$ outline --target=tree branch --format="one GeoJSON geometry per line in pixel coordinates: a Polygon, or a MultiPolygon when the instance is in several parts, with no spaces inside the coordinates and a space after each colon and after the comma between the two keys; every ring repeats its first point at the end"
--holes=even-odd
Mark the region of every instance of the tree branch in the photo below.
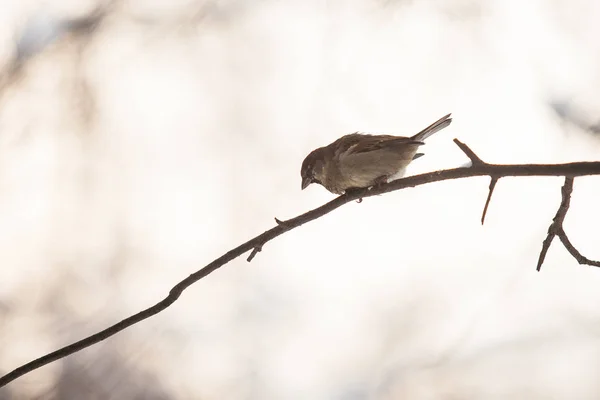
{"type": "Polygon", "coordinates": [[[481,222],[482,226],[484,223],[488,208],[490,202],[492,197],[493,192],[498,181],[498,178],[492,176],[490,182],[489,187],[489,191],[488,196],[486,200],[482,214],[481,222]]]}
{"type": "MultiPolygon", "coordinates": [[[[487,202],[488,204],[494,186],[493,181],[505,177],[544,176],[565,176],[566,180],[563,189],[563,202],[549,230],[559,237],[569,252],[581,263],[600,267],[600,263],[586,259],[571,245],[562,228],[562,222],[568,208],[568,202],[572,188],[573,177],[579,176],[600,175],[600,162],[578,162],[562,164],[518,164],[506,165],[485,163],[466,145],[455,139],[457,145],[472,162],[471,166],[431,172],[399,179],[376,187],[362,189],[340,196],[321,206],[296,217],[284,221],[276,219],[277,225],[252,239],[231,250],[181,281],[173,287],[165,298],[154,305],[131,316],[101,331],[34,360],[15,369],[0,378],[0,388],[23,375],[102,341],[133,325],[159,313],[174,303],[188,287],[246,252],[251,251],[248,261],[252,260],[265,244],[284,233],[322,216],[352,201],[403,189],[441,181],[481,176],[490,176],[492,180],[487,202]],[[570,189],[566,183],[570,182],[570,189]]],[[[553,237],[550,233],[544,242],[544,247],[548,247],[553,237]]],[[[544,257],[547,250],[542,250],[544,257]]]]}
{"type": "Polygon", "coordinates": [[[562,230],[563,221],[570,206],[570,197],[573,189],[574,177],[565,177],[565,182],[562,188],[562,200],[552,223],[548,229],[548,234],[543,243],[539,257],[537,266],[537,270],[540,271],[542,265],[545,259],[548,250],[555,236],[559,235],[562,230]]]}
{"type": "Polygon", "coordinates": [[[572,245],[563,229],[562,229],[559,237],[564,246],[573,257],[577,260],[579,264],[584,265],[588,265],[598,267],[600,267],[600,262],[598,261],[591,260],[584,256],[572,245]]]}
{"type": "Polygon", "coordinates": [[[261,251],[262,251],[262,244],[259,244],[253,248],[250,254],[247,259],[247,262],[251,262],[256,255],[261,251]]]}
{"type": "Polygon", "coordinates": [[[545,259],[548,250],[554,237],[558,236],[564,246],[573,257],[577,260],[579,264],[584,264],[592,266],[600,267],[600,262],[591,260],[582,255],[572,244],[568,238],[564,230],[563,224],[570,205],[570,200],[573,189],[574,177],[570,176],[567,176],[561,191],[562,195],[562,200],[552,223],[548,229],[548,234],[543,244],[538,261],[537,268],[539,272],[545,259]]]}
{"type": "Polygon", "coordinates": [[[487,164],[479,157],[465,144],[456,138],[454,140],[455,143],[467,157],[471,160],[472,166],[478,165],[482,165],[487,164]]]}

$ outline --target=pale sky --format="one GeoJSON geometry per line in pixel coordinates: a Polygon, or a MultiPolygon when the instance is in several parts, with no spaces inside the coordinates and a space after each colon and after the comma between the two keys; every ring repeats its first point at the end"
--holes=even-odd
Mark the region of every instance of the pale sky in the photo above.
{"type": "MultiPolygon", "coordinates": [[[[308,152],[353,131],[411,135],[451,111],[454,123],[428,140],[423,157],[409,167],[409,174],[459,166],[468,161],[451,140],[458,137],[489,163],[532,163],[598,160],[600,138],[584,128],[600,122],[600,25],[600,3],[594,0],[516,0],[192,1],[116,1],[101,11],[97,28],[85,34],[76,23],[94,11],[95,2],[2,0],[0,18],[0,65],[4,65],[0,97],[0,364],[4,372],[109,325],[162,299],[173,285],[222,254],[274,225],[274,217],[289,219],[335,197],[316,184],[300,192],[300,164],[308,152]]],[[[540,273],[534,271],[541,245],[560,201],[561,178],[503,178],[497,186],[484,227],[479,223],[489,181],[485,177],[436,183],[351,203],[268,243],[250,265],[241,257],[191,287],[170,309],[90,349],[26,375],[6,387],[16,396],[34,398],[68,386],[59,398],[73,398],[85,390],[101,398],[345,400],[382,399],[598,399],[600,270],[578,265],[556,240],[540,273]]],[[[565,229],[582,254],[597,260],[599,176],[577,179],[565,229]]]]}

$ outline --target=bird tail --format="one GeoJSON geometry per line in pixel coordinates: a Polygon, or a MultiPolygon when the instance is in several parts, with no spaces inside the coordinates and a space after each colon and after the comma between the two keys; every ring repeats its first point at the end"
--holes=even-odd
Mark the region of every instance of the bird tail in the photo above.
{"type": "Polygon", "coordinates": [[[438,120],[410,138],[416,141],[422,141],[426,139],[430,136],[448,126],[452,122],[452,118],[450,118],[451,114],[447,114],[447,115],[438,120]]]}

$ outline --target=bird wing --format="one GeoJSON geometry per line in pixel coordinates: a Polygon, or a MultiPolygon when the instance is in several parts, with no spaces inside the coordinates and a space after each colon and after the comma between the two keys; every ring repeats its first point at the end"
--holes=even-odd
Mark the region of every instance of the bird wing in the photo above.
{"type": "Polygon", "coordinates": [[[407,137],[387,135],[375,135],[352,133],[342,137],[332,144],[332,146],[336,151],[337,155],[346,155],[364,153],[385,149],[391,149],[398,146],[415,145],[420,145],[424,144],[423,142],[407,137]]]}

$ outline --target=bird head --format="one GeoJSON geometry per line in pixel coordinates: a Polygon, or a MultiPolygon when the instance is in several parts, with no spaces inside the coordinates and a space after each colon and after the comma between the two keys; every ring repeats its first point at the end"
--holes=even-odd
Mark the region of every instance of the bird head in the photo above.
{"type": "Polygon", "coordinates": [[[302,164],[301,171],[301,176],[302,180],[301,189],[303,190],[312,183],[322,184],[324,177],[325,153],[324,148],[318,148],[310,153],[304,160],[302,164]]]}

